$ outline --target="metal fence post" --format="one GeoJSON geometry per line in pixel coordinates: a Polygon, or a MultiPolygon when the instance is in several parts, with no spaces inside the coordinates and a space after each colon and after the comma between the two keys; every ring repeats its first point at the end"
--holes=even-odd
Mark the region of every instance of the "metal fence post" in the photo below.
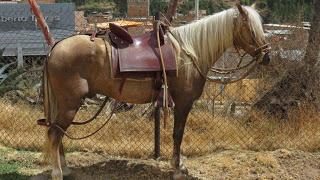
{"type": "MultiPolygon", "coordinates": [[[[160,107],[155,107],[154,114],[154,144],[154,159],[158,159],[156,158],[160,157],[160,107]]],[[[155,23],[157,21],[160,20],[160,14],[161,13],[157,12],[154,19],[155,19],[155,23]]],[[[155,24],[154,22],[154,27],[155,29],[155,24]]]]}
{"type": "Polygon", "coordinates": [[[160,108],[158,107],[156,107],[154,111],[154,159],[156,159],[160,157],[160,108]]]}

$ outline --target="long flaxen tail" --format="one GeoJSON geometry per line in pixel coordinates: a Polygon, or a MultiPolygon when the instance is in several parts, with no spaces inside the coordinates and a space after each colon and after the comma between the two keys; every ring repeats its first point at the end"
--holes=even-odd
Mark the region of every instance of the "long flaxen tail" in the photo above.
{"type": "MultiPolygon", "coordinates": [[[[58,113],[57,99],[56,98],[53,92],[52,88],[48,74],[48,62],[50,58],[50,56],[49,55],[44,65],[43,76],[43,82],[42,80],[43,86],[43,94],[44,102],[43,100],[44,106],[44,112],[47,124],[51,124],[56,120],[58,113]]],[[[46,133],[46,138],[45,143],[43,149],[44,161],[47,162],[50,158],[51,144],[50,140],[47,134],[46,133]]]]}

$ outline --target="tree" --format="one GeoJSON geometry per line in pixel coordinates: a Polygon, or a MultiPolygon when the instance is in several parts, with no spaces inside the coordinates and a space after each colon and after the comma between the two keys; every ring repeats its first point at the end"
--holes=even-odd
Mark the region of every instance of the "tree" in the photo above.
{"type": "Polygon", "coordinates": [[[305,61],[308,65],[313,66],[317,63],[319,55],[320,43],[320,0],[315,0],[314,3],[313,18],[311,24],[312,24],[310,33],[309,38],[308,45],[306,51],[305,61]]]}
{"type": "Polygon", "coordinates": [[[161,0],[150,0],[150,15],[154,15],[152,16],[156,15],[157,12],[161,12],[163,13],[167,11],[168,5],[165,1],[161,0]]]}
{"type": "Polygon", "coordinates": [[[126,14],[127,12],[127,0],[114,0],[114,3],[116,3],[116,6],[120,14],[126,14]]]}
{"type": "Polygon", "coordinates": [[[319,65],[315,64],[319,62],[320,44],[320,0],[314,0],[313,9],[313,15],[307,48],[306,49],[306,54],[304,58],[304,65],[288,71],[284,77],[275,85],[273,89],[265,94],[259,101],[255,103],[253,107],[264,111],[268,114],[273,114],[279,115],[283,118],[287,118],[287,112],[288,106],[293,106],[297,105],[293,102],[305,102],[319,110],[320,106],[320,84],[319,80],[320,76],[319,74],[320,70],[319,65]],[[276,104],[272,103],[276,101],[276,104]]]}
{"type": "MultiPolygon", "coordinates": [[[[222,11],[223,10],[230,8],[230,3],[226,3],[225,1],[221,0],[200,0],[199,3],[199,8],[202,10],[206,10],[207,12],[207,14],[211,14],[222,11]]],[[[188,14],[189,11],[194,10],[195,2],[195,0],[190,0],[186,2],[179,7],[179,12],[183,14],[188,14]]]]}
{"type": "Polygon", "coordinates": [[[278,23],[287,22],[294,22],[298,19],[301,21],[310,21],[311,17],[311,8],[312,0],[241,0],[241,3],[245,5],[251,5],[256,2],[257,8],[258,8],[260,13],[266,22],[278,23]]]}
{"type": "Polygon", "coordinates": [[[172,21],[172,17],[174,17],[175,13],[176,13],[178,4],[178,0],[170,0],[168,8],[166,15],[167,19],[171,21],[172,21]]]}

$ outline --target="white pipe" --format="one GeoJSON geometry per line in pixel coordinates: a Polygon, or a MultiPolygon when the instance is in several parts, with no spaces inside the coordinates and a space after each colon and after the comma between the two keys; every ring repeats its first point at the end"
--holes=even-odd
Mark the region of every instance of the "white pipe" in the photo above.
{"type": "Polygon", "coordinates": [[[195,0],[195,20],[198,20],[199,18],[199,0],[195,0]]]}

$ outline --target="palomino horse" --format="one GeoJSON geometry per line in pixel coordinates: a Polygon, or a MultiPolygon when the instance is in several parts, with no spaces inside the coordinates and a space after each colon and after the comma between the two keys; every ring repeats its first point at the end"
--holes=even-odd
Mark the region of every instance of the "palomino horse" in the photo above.
{"type": "MultiPolygon", "coordinates": [[[[57,126],[65,130],[69,127],[75,116],[83,99],[99,93],[115,99],[119,101],[139,104],[151,102],[158,93],[153,87],[154,81],[152,78],[140,80],[132,80],[128,79],[124,85],[122,84],[122,80],[113,78],[110,65],[110,44],[99,38],[92,42],[89,36],[83,35],[76,35],[63,40],[56,44],[50,53],[45,67],[44,82],[45,113],[47,120],[51,125],[48,130],[47,151],[53,167],[52,174],[52,179],[63,179],[63,175],[69,172],[65,160],[62,142],[64,134],[57,126]],[[122,91],[120,96],[119,89],[123,85],[122,91]]],[[[175,103],[174,114],[174,129],[173,133],[174,145],[172,161],[172,165],[175,171],[175,177],[183,176],[186,170],[180,159],[180,148],[184,132],[186,120],[194,101],[199,98],[202,93],[204,85],[206,81],[206,75],[212,66],[225,51],[229,47],[235,46],[242,49],[260,62],[260,59],[269,60],[268,54],[266,51],[267,44],[265,40],[263,29],[260,16],[253,8],[236,5],[238,7],[229,9],[184,26],[173,28],[168,35],[173,43],[177,59],[178,71],[178,75],[168,77],[169,91],[175,103]]]]}

